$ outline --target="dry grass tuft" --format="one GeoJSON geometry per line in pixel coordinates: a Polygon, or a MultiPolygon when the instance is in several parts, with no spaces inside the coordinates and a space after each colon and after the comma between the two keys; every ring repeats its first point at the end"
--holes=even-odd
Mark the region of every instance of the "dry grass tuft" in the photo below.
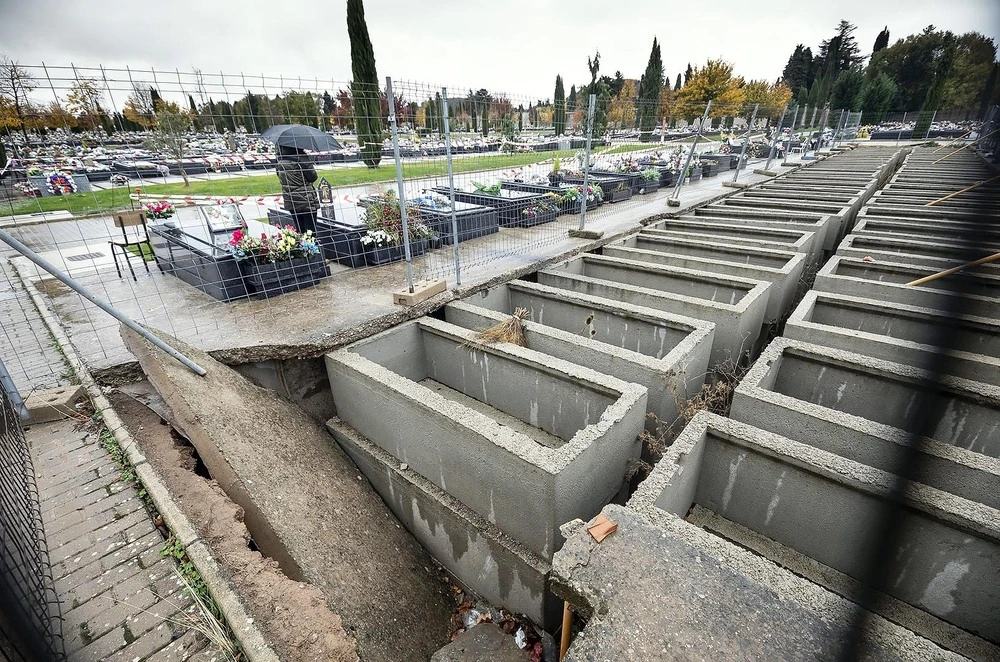
{"type": "Polygon", "coordinates": [[[517,307],[510,318],[476,334],[475,339],[476,343],[484,345],[499,343],[508,343],[523,347],[527,345],[523,324],[523,320],[528,317],[529,311],[525,308],[517,307]]]}

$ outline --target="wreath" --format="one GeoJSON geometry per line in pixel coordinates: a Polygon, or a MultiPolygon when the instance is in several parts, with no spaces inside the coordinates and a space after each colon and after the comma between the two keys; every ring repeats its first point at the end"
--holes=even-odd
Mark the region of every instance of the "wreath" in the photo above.
{"type": "Polygon", "coordinates": [[[47,189],[50,195],[67,195],[77,192],[77,187],[71,175],[64,173],[56,172],[48,174],[46,182],[47,189]]]}

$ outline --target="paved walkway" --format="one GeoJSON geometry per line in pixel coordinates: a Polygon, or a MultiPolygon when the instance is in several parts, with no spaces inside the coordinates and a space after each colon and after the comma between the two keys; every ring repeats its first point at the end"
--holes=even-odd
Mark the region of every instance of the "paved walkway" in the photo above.
{"type": "MultiPolygon", "coordinates": [[[[193,601],[181,592],[181,580],[175,572],[173,560],[160,555],[164,542],[134,488],[119,479],[120,471],[100,443],[96,432],[78,429],[74,420],[31,426],[26,433],[33,460],[44,527],[57,594],[60,598],[66,651],[71,661],[114,661],[213,660],[214,647],[185,622],[193,601]]],[[[68,384],[68,368],[34,305],[5,261],[0,265],[0,355],[23,397],[33,390],[68,384]]]]}

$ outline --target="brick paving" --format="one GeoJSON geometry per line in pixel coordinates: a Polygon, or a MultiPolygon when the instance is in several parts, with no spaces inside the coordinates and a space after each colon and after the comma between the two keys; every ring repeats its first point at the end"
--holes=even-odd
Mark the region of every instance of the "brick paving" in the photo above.
{"type": "MultiPolygon", "coordinates": [[[[94,432],[76,429],[73,420],[31,426],[26,433],[32,457],[55,588],[61,604],[63,636],[70,662],[106,660],[126,662],[192,660],[199,662],[216,659],[215,648],[184,621],[194,609],[191,598],[183,594],[173,560],[159,555],[164,542],[134,488],[119,480],[119,471],[94,432]]],[[[21,394],[69,384],[67,365],[27,292],[22,287],[6,260],[0,257],[0,355],[21,394]]]]}
{"type": "Polygon", "coordinates": [[[94,433],[76,429],[73,420],[33,426],[26,432],[32,454],[56,591],[61,600],[66,651],[71,661],[214,660],[209,642],[183,622],[194,608],[191,598],[182,593],[182,583],[174,569],[174,560],[159,555],[164,542],[135,490],[119,480],[119,472],[94,433]]]}

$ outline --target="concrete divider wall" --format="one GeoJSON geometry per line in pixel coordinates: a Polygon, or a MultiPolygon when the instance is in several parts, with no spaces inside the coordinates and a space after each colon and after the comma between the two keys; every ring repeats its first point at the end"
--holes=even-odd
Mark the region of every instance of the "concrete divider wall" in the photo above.
{"type": "MultiPolygon", "coordinates": [[[[845,237],[836,250],[837,255],[856,258],[872,257],[876,261],[892,262],[926,266],[931,273],[959,266],[978,257],[1000,252],[1000,242],[994,244],[982,243],[975,245],[958,242],[950,242],[934,239],[909,238],[896,235],[850,234],[845,237]]],[[[1000,274],[1000,264],[986,264],[969,271],[984,273],[1000,274]]]]}
{"type": "Polygon", "coordinates": [[[752,245],[789,247],[796,252],[809,253],[811,262],[818,263],[822,248],[822,244],[816,232],[801,230],[790,230],[764,224],[745,224],[718,219],[713,221],[703,220],[666,219],[655,223],[645,228],[643,232],[652,235],[666,237],[688,234],[719,241],[746,243],[752,245]]]}
{"type": "Polygon", "coordinates": [[[942,366],[946,374],[1000,386],[1000,320],[976,317],[955,318],[932,309],[884,303],[878,300],[840,295],[812,290],[806,294],[786,323],[784,335],[789,338],[867,355],[893,362],[919,366],[926,362],[928,352],[945,352],[948,357],[942,366]],[[948,344],[944,349],[937,345],[945,337],[948,344]]]}
{"type": "MultiPolygon", "coordinates": [[[[651,356],[587,337],[591,326],[595,332],[601,320],[595,319],[582,327],[581,333],[573,333],[534,322],[523,322],[527,346],[535,351],[591,368],[599,372],[647,387],[647,409],[668,424],[677,417],[677,403],[685,401],[699,390],[707,372],[713,329],[710,323],[692,321],[691,331],[675,344],[661,346],[658,356],[651,356]]],[[[510,318],[508,312],[498,312],[461,301],[449,304],[444,308],[446,322],[479,332],[510,318]]],[[[573,308],[573,317],[578,320],[595,316],[594,307],[573,308]]],[[[657,425],[655,420],[647,418],[646,429],[655,433],[657,425]]],[[[549,319],[558,314],[549,300],[549,319]]],[[[543,301],[531,310],[544,311],[547,302],[543,301]]],[[[564,302],[563,309],[572,308],[574,302],[564,302]]],[[[620,314],[629,315],[628,311],[622,309],[620,314]]]]}
{"type": "MultiPolygon", "coordinates": [[[[903,427],[912,421],[916,390],[925,386],[928,375],[916,368],[779,337],[767,348],[735,391],[730,414],[732,418],[883,470],[892,471],[909,441],[903,427]],[[814,364],[797,375],[787,375],[802,368],[804,358],[811,358],[814,364]],[[789,379],[811,382],[796,389],[789,379]],[[862,375],[861,381],[847,382],[854,374],[862,375]]],[[[920,442],[921,470],[914,478],[936,488],[1000,509],[1000,461],[997,457],[1000,446],[1000,394],[998,387],[952,378],[944,378],[941,392],[930,398],[937,425],[936,438],[920,442]],[[965,425],[978,426],[976,431],[966,435],[965,425]]]]}
{"type": "Polygon", "coordinates": [[[525,615],[549,630],[557,627],[561,607],[548,591],[549,563],[507,535],[486,519],[412,469],[404,468],[398,459],[335,418],[327,424],[328,429],[404,526],[463,586],[494,604],[525,615]]]}
{"type": "Polygon", "coordinates": [[[783,209],[749,208],[721,204],[695,209],[693,214],[688,214],[677,217],[678,220],[702,221],[735,225],[743,225],[780,228],[785,229],[815,232],[817,246],[822,250],[832,249],[835,245],[843,219],[835,213],[821,214],[813,214],[798,212],[790,212],[783,209]]]}
{"type": "Polygon", "coordinates": [[[968,314],[988,317],[995,313],[1000,303],[997,286],[1000,278],[975,274],[957,275],[950,279],[941,279],[918,286],[909,286],[904,283],[932,274],[926,267],[894,263],[866,262],[862,259],[849,258],[835,255],[816,274],[814,288],[821,291],[837,293],[864,298],[875,298],[881,301],[934,309],[949,310],[961,309],[968,314]],[[972,291],[987,294],[959,294],[955,292],[957,280],[965,281],[972,291]],[[953,299],[960,296],[965,298],[960,307],[953,299]]]}
{"type": "Polygon", "coordinates": [[[866,208],[854,230],[855,234],[867,234],[887,236],[896,236],[933,241],[940,239],[949,242],[967,242],[977,245],[981,242],[992,243],[1000,243],[1000,231],[994,223],[985,228],[983,223],[951,221],[930,218],[924,219],[905,217],[881,217],[870,214],[871,208],[866,208]]]}
{"type": "MultiPolygon", "coordinates": [[[[652,506],[684,518],[692,503],[855,579],[863,576],[863,566],[871,551],[869,545],[878,535],[879,512],[888,505],[894,476],[798,442],[703,412],[690,423],[631,500],[629,506],[644,510],[652,506]]],[[[1000,624],[993,609],[1000,598],[1000,511],[921,485],[915,485],[900,516],[908,538],[893,554],[898,561],[879,588],[913,606],[995,643],[1000,642],[1000,624]],[[954,550],[962,550],[957,562],[954,550]]]]}
{"type": "Polygon", "coordinates": [[[771,286],[764,322],[774,322],[784,317],[790,309],[806,263],[804,254],[704,242],[666,241],[640,233],[617,244],[606,245],[602,249],[602,254],[609,257],[698,270],[768,282],[771,286]]]}
{"type": "Polygon", "coordinates": [[[339,417],[350,426],[543,557],[549,559],[557,546],[557,527],[566,520],[594,515],[620,489],[629,459],[637,457],[646,406],[646,389],[513,345],[470,348],[474,333],[438,320],[423,317],[326,355],[327,367],[339,417]],[[515,428],[467,400],[449,399],[412,379],[430,377],[470,398],[509,413],[523,423],[515,428]],[[576,430],[566,443],[555,449],[542,445],[535,430],[543,425],[564,437],[576,430]],[[401,349],[402,344],[424,343],[423,353],[401,349]]]}
{"type": "Polygon", "coordinates": [[[713,365],[730,360],[736,361],[742,353],[750,350],[758,338],[766,311],[769,283],[719,275],[687,269],[674,268],[593,255],[584,255],[562,265],[539,272],[538,279],[541,284],[685,315],[710,321],[716,325],[711,360],[713,365]]]}

